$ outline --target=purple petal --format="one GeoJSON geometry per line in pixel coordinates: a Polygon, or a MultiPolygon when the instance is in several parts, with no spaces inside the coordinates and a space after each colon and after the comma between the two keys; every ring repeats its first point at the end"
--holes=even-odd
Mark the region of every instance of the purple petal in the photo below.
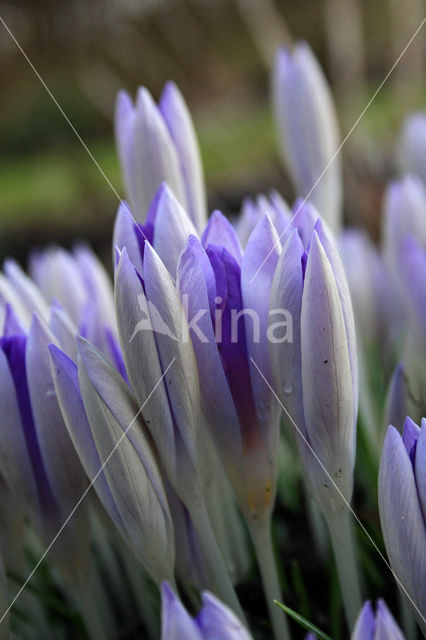
{"type": "Polygon", "coordinates": [[[371,601],[366,601],[363,606],[359,614],[353,631],[351,636],[351,640],[374,640],[375,636],[375,618],[372,606],[371,601]]]}
{"type": "Polygon", "coordinates": [[[10,367],[7,351],[11,349],[11,345],[5,347],[4,337],[1,341],[0,356],[0,385],[1,389],[0,400],[0,410],[2,415],[0,445],[0,457],[2,474],[9,487],[15,494],[18,500],[22,500],[26,505],[34,505],[35,510],[40,509],[38,492],[31,459],[28,450],[26,434],[22,426],[20,409],[16,395],[15,386],[10,367]]]}
{"type": "Polygon", "coordinates": [[[220,353],[224,369],[235,405],[239,416],[243,440],[247,440],[247,445],[258,429],[257,419],[251,387],[246,335],[245,323],[240,320],[236,323],[231,316],[238,314],[243,309],[241,290],[241,272],[239,266],[230,253],[226,249],[215,246],[211,246],[207,251],[216,277],[217,292],[222,298],[222,315],[221,319],[222,327],[222,333],[220,343],[220,353]]]}
{"type": "Polygon", "coordinates": [[[46,473],[43,463],[33,417],[25,365],[27,339],[23,336],[14,336],[10,338],[2,338],[0,342],[4,353],[7,359],[14,384],[21,422],[27,449],[41,501],[43,507],[49,508],[52,503],[52,495],[46,473]]]}
{"type": "Polygon", "coordinates": [[[234,403],[224,371],[215,338],[209,307],[209,298],[208,289],[214,287],[214,272],[201,244],[196,238],[191,237],[182,253],[178,268],[178,290],[182,298],[186,295],[188,318],[191,320],[204,310],[197,323],[201,336],[190,329],[198,368],[202,406],[211,426],[212,436],[222,456],[228,473],[239,482],[241,469],[241,438],[239,422],[234,403]]]}
{"type": "Polygon", "coordinates": [[[241,257],[242,253],[238,238],[233,227],[221,212],[215,210],[211,215],[205,230],[202,236],[202,243],[205,248],[207,248],[211,245],[216,245],[225,248],[233,257],[239,265],[241,262],[241,257]]]}
{"type": "Polygon", "coordinates": [[[162,607],[162,627],[161,640],[204,640],[204,639],[197,626],[189,615],[184,607],[172,590],[167,582],[163,582],[161,587],[162,607]]]}

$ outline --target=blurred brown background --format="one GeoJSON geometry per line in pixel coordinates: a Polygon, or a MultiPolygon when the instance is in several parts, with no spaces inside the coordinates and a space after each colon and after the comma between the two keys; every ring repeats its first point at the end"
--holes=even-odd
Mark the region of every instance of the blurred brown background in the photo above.
{"type": "MultiPolygon", "coordinates": [[[[243,196],[276,187],[291,201],[294,195],[279,162],[269,101],[269,72],[276,47],[301,38],[308,41],[323,65],[336,97],[343,138],[423,18],[425,7],[423,0],[180,0],[68,0],[3,0],[0,14],[120,195],[124,195],[114,146],[112,122],[115,94],[123,86],[134,94],[138,85],[146,85],[157,99],[165,82],[171,78],[179,84],[191,109],[199,135],[208,188],[210,208],[220,207],[228,214],[238,210],[243,196]]],[[[88,238],[95,248],[107,253],[118,200],[6,30],[0,22],[1,90],[0,109],[0,254],[25,259],[30,246],[55,242],[68,245],[76,238],[88,238]]],[[[423,28],[344,148],[345,174],[345,217],[349,223],[364,223],[377,238],[383,183],[395,172],[394,149],[404,112],[425,107],[424,82],[425,32],[423,28]]]]}

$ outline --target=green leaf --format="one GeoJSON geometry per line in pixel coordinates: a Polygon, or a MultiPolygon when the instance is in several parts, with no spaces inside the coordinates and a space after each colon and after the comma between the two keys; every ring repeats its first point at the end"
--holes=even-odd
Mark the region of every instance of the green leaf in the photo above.
{"type": "Polygon", "coordinates": [[[289,616],[295,620],[304,628],[308,631],[314,633],[317,637],[318,640],[332,640],[329,636],[305,618],[295,611],[276,600],[274,600],[274,603],[286,612],[289,616]]]}

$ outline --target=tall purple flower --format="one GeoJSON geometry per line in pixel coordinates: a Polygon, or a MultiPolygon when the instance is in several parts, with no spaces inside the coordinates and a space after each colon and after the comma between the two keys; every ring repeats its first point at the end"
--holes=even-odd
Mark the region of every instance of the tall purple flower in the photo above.
{"type": "Polygon", "coordinates": [[[341,227],[342,205],[342,174],[340,156],[333,157],[337,151],[339,142],[339,129],[333,99],[325,77],[313,53],[306,43],[298,43],[292,52],[284,49],[279,51],[276,57],[273,79],[273,103],[279,138],[280,148],[286,165],[295,185],[298,195],[308,196],[333,229],[337,231],[341,227]]]}
{"type": "Polygon", "coordinates": [[[154,102],[146,88],[139,88],[135,106],[126,92],[121,91],[118,96],[116,110],[116,135],[121,165],[127,194],[131,208],[138,222],[144,222],[151,202],[158,188],[163,181],[167,183],[181,204],[187,211],[194,225],[200,230],[204,225],[206,217],[206,200],[202,165],[195,133],[190,114],[179,90],[173,83],[168,83],[165,87],[158,106],[154,102]]]}
{"type": "Polygon", "coordinates": [[[272,284],[271,308],[287,309],[291,316],[293,329],[292,339],[269,344],[276,387],[290,427],[297,426],[296,435],[305,474],[329,526],[340,575],[349,622],[353,623],[360,606],[360,600],[347,507],[352,495],[358,397],[358,377],[355,333],[352,307],[346,278],[334,241],[319,218],[314,222],[311,211],[290,234],[280,257],[272,284]]]}
{"type": "Polygon", "coordinates": [[[421,429],[411,419],[406,418],[402,437],[394,426],[389,426],[384,442],[380,465],[379,480],[379,502],[381,526],[390,563],[403,592],[423,631],[426,632],[425,614],[426,610],[426,434],[426,419],[422,420],[421,429]]]}

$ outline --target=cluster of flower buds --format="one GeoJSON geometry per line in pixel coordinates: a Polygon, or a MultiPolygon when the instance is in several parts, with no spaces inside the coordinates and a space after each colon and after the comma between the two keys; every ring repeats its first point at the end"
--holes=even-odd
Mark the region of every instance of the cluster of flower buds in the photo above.
{"type": "MultiPolygon", "coordinates": [[[[178,88],[168,83],[157,107],[146,89],[139,89],[135,105],[124,91],[117,99],[116,133],[127,198],[118,208],[113,237],[114,286],[93,254],[82,246],[70,252],[55,248],[32,255],[29,277],[11,260],[0,275],[0,412],[2,419],[0,446],[0,492],[5,498],[0,517],[5,530],[12,530],[9,496],[15,496],[22,531],[30,525],[48,549],[61,537],[51,550],[63,580],[82,590],[90,572],[90,547],[102,521],[108,530],[108,546],[116,545],[116,531],[162,594],[162,640],[250,640],[234,584],[247,573],[250,561],[243,521],[249,530],[257,557],[276,639],[289,640],[288,622],[274,601],[283,599],[269,531],[278,485],[281,417],[295,435],[305,480],[328,524],[353,640],[403,638],[384,602],[379,600],[375,614],[369,601],[362,607],[349,515],[354,482],[359,385],[363,407],[368,407],[368,350],[378,342],[385,362],[403,361],[395,370],[386,410],[399,425],[408,413],[417,419],[426,395],[425,352],[426,255],[424,159],[425,118],[417,115],[406,123],[403,135],[403,168],[411,173],[388,186],[385,202],[383,247],[379,252],[363,233],[351,231],[335,236],[341,227],[342,185],[337,121],[328,85],[310,49],[303,44],[278,54],[274,74],[274,103],[283,155],[300,198],[291,209],[277,192],[245,201],[235,226],[217,210],[207,219],[203,171],[191,118],[178,88]],[[177,596],[176,579],[191,600],[194,587],[203,592],[201,612],[193,619],[177,596]]],[[[386,434],[380,467],[379,494],[381,524],[392,569],[422,627],[426,608],[426,422],[420,428],[408,417],[402,435],[392,426],[386,434]]],[[[362,420],[379,423],[378,415],[361,408],[362,420]]],[[[96,637],[99,631],[89,614],[86,621],[96,637]]],[[[0,562],[0,604],[4,597],[0,562]]]]}

